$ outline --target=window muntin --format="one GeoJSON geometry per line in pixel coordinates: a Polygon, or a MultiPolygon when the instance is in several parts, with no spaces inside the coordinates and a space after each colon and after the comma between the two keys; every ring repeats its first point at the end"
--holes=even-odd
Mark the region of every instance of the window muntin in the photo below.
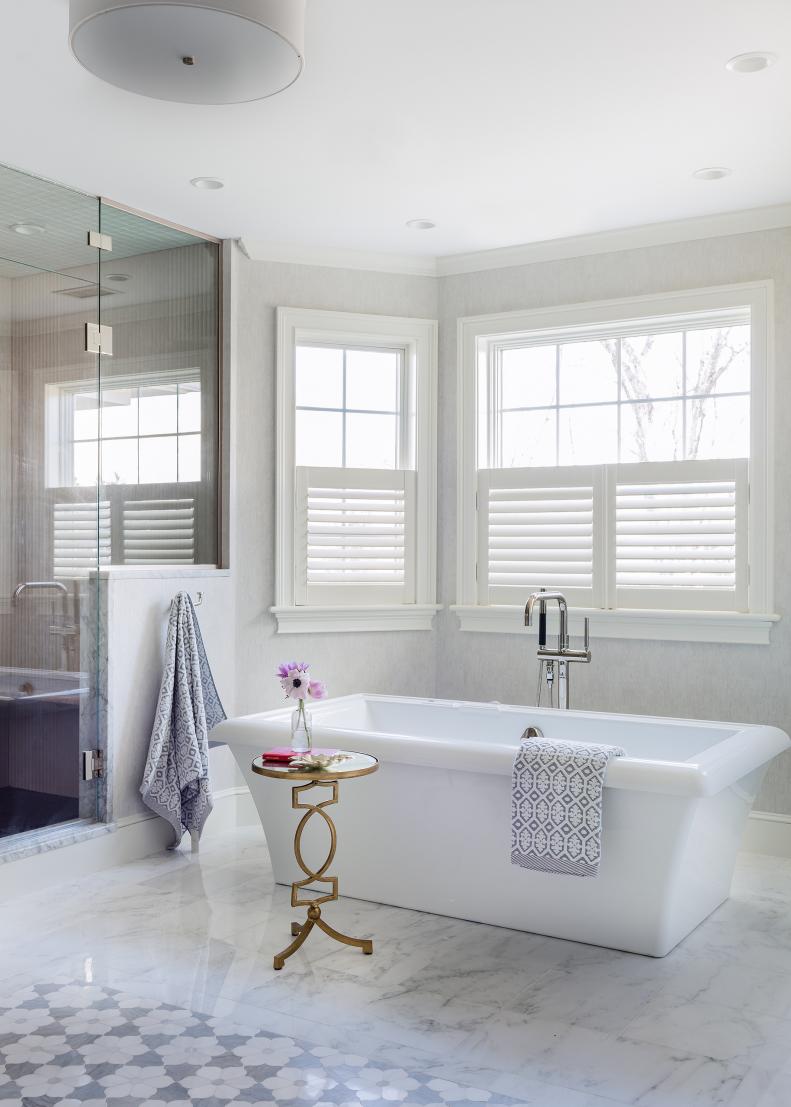
{"type": "Polygon", "coordinates": [[[728,322],[640,332],[634,329],[590,339],[559,337],[550,342],[533,342],[530,337],[486,341],[480,360],[484,371],[479,383],[479,468],[542,467],[748,457],[750,434],[750,335],[749,312],[728,322]]]}
{"type": "Polygon", "coordinates": [[[436,442],[437,324],[435,320],[281,307],[277,309],[277,387],[276,606],[279,632],[360,628],[397,629],[429,629],[436,606],[436,442]],[[330,427],[329,446],[314,433],[300,432],[330,427]]]}
{"type": "Polygon", "coordinates": [[[57,487],[91,487],[97,484],[97,465],[104,485],[130,485],[196,483],[201,481],[201,386],[199,376],[186,374],[173,381],[114,382],[101,389],[101,398],[96,388],[79,384],[50,386],[47,440],[49,485],[57,487]]]}
{"type": "Polygon", "coordinates": [[[295,349],[295,453],[297,466],[379,469],[411,468],[411,423],[408,412],[405,350],[345,345],[331,346],[301,343],[295,349]]]}
{"type": "MultiPolygon", "coordinates": [[[[770,410],[772,381],[771,284],[753,284],[471,318],[460,320],[459,548],[457,552],[458,610],[464,630],[515,627],[513,610],[524,601],[524,579],[536,571],[545,587],[561,568],[553,555],[551,575],[539,568],[547,550],[565,548],[564,534],[551,530],[528,542],[488,523],[498,501],[486,498],[507,479],[509,488],[524,490],[524,510],[532,516],[535,490],[550,489],[553,472],[563,488],[585,465],[569,466],[576,454],[600,483],[601,499],[593,519],[594,580],[571,599],[578,606],[614,611],[641,609],[635,618],[660,637],[690,634],[692,612],[771,613],[772,522],[767,487],[772,451],[770,410]],[[633,377],[596,401],[589,394],[565,396],[560,386],[561,345],[592,343],[620,342],[614,351],[619,362],[643,336],[681,336],[656,341],[638,366],[644,387],[633,377]],[[635,558],[622,524],[625,486],[655,485],[642,499],[648,515],[638,521],[639,544],[648,547],[635,558]],[[575,413],[616,409],[617,423],[609,436],[596,427],[585,436],[572,433],[575,413]],[[537,403],[523,373],[514,385],[514,365],[530,351],[533,366],[543,364],[542,400],[537,403]],[[731,495],[733,514],[712,530],[707,512],[723,509],[711,497],[731,495]],[[509,382],[497,372],[500,353],[512,350],[509,382]],[[677,522],[700,514],[687,536],[677,522]],[[510,467],[501,454],[517,447],[510,467]],[[507,538],[503,551],[489,540],[507,538]],[[663,531],[661,541],[653,542],[655,529],[663,531]],[[519,580],[505,581],[499,570],[519,580]],[[654,610],[659,622],[645,619],[654,610]]],[[[626,618],[631,637],[641,637],[641,630],[626,618]]],[[[714,623],[699,632],[705,640],[714,623]]]]}
{"type": "Polygon", "coordinates": [[[46,386],[46,451],[47,483],[52,495],[52,544],[56,576],[85,573],[86,556],[99,557],[99,564],[128,565],[196,564],[209,561],[202,553],[212,541],[209,504],[211,461],[210,439],[205,424],[209,415],[198,369],[185,369],[109,377],[99,390],[94,382],[73,381],[46,386]],[[96,501],[86,499],[99,480],[103,496],[97,513],[96,501]]]}

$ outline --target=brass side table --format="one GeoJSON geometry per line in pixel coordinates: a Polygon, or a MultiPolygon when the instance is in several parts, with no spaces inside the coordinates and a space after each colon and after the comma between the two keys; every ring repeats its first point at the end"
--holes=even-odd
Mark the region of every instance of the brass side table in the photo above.
{"type": "Polygon", "coordinates": [[[308,782],[292,787],[292,809],[305,811],[297,827],[294,840],[294,852],[297,863],[305,875],[303,879],[292,883],[291,907],[306,907],[308,914],[304,923],[292,922],[291,933],[295,940],[272,959],[275,971],[282,969],[287,958],[297,951],[316,925],[332,938],[344,944],[360,948],[364,954],[373,954],[373,940],[354,938],[337,931],[323,919],[320,905],[338,899],[338,877],[325,875],[335,856],[337,844],[336,828],[326,808],[339,802],[339,784],[341,780],[368,775],[378,770],[378,759],[368,754],[350,753],[349,758],[325,770],[313,771],[265,762],[260,756],[252,761],[252,771],[262,776],[276,779],[308,782]],[[306,825],[314,815],[319,815],[325,822],[330,834],[330,846],[326,859],[315,872],[304,861],[301,849],[301,840],[306,825]],[[305,899],[299,895],[305,887],[319,883],[329,884],[328,893],[305,899]],[[301,797],[315,789],[329,789],[329,797],[317,802],[301,802],[301,797]]]}

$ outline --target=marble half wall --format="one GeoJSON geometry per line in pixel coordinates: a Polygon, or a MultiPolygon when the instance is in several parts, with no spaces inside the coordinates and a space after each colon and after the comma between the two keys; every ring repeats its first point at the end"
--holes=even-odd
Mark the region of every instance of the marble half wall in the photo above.
{"type": "MultiPolygon", "coordinates": [[[[180,589],[190,592],[194,603],[199,591],[204,599],[196,609],[209,661],[227,714],[235,712],[235,650],[233,594],[228,570],[180,567],[175,569],[113,569],[108,571],[104,650],[107,661],[107,704],[106,737],[109,752],[113,819],[119,821],[148,812],[139,794],[163,669],[168,616],[172,598],[180,589]]],[[[229,749],[217,747],[211,753],[212,785],[215,793],[242,783],[229,749]]]]}

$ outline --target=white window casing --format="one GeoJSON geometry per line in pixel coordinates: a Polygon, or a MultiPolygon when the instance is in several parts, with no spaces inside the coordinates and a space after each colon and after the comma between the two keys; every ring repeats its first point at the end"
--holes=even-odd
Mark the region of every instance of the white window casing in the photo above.
{"type": "Polygon", "coordinates": [[[430,629],[436,609],[436,459],[437,323],[429,320],[289,308],[277,308],[276,602],[272,609],[280,633],[334,631],[430,629]],[[413,424],[413,442],[400,455],[409,468],[381,470],[296,465],[295,404],[295,368],[297,346],[312,344],[396,349],[402,351],[406,388],[406,414],[413,424]]]}
{"type": "MultiPolygon", "coordinates": [[[[591,616],[592,632],[598,636],[766,644],[778,616],[773,613],[773,420],[773,283],[761,281],[747,284],[462,319],[458,323],[458,369],[457,602],[453,607],[464,630],[525,633],[522,612],[533,581],[548,587],[560,579],[574,609],[574,628],[584,613],[591,616]],[[491,389],[481,388],[495,347],[532,344],[725,325],[750,322],[750,459],[622,464],[582,467],[485,469],[487,450],[477,441],[483,403],[491,411],[491,389]],[[591,583],[577,567],[590,564],[603,557],[605,569],[591,583]],[[544,514],[572,530],[542,532],[544,514]],[[584,529],[586,507],[593,508],[592,535],[584,529]],[[545,574],[542,550],[552,551],[552,568],[545,574]],[[693,535],[699,537],[694,556],[686,557],[693,535]],[[564,491],[553,500],[552,488],[564,491]],[[530,535],[527,545],[515,540],[530,535]]],[[[483,431],[492,434],[491,418],[483,431]]]]}

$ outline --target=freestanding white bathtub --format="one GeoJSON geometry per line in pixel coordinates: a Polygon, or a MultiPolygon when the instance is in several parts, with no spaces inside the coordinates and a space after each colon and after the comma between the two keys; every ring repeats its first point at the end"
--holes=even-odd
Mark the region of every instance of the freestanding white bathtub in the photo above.
{"type": "MultiPolygon", "coordinates": [[[[728,897],[735,859],[749,811],[769,762],[791,745],[786,733],[771,727],[584,712],[360,694],[313,705],[314,744],[368,752],[381,760],[379,773],[343,783],[333,816],[338,826],[338,852],[333,867],[347,896],[662,957],[728,897]],[[549,875],[520,869],[510,864],[510,794],[512,761],[526,726],[537,725],[547,737],[613,743],[624,747],[626,756],[609,763],[604,794],[603,858],[598,878],[549,875]]],[[[226,721],[214,730],[211,739],[228,742],[249,783],[270,848],[276,881],[290,884],[296,872],[292,846],[296,818],[288,785],[252,774],[251,759],[273,744],[288,744],[290,708],[226,721]]]]}

